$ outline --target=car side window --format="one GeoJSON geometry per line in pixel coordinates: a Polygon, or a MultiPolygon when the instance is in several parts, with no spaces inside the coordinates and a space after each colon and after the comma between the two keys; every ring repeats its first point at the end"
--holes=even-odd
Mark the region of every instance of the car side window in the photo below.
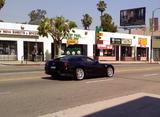
{"type": "Polygon", "coordinates": [[[70,58],[69,61],[72,62],[80,62],[81,60],[81,59],[77,57],[78,58],[70,58]]]}
{"type": "Polygon", "coordinates": [[[90,64],[94,64],[95,62],[93,59],[86,57],[82,59],[84,60],[83,61],[86,63],[90,64]]]}

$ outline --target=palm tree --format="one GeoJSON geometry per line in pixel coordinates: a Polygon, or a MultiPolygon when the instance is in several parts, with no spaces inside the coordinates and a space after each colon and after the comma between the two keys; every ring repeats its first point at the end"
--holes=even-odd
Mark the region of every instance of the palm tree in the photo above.
{"type": "Polygon", "coordinates": [[[105,13],[102,17],[102,25],[103,31],[112,32],[117,32],[117,27],[112,20],[112,18],[109,14],[105,13]]]}
{"type": "Polygon", "coordinates": [[[85,30],[88,30],[90,26],[92,23],[92,18],[89,14],[85,14],[84,16],[83,14],[83,19],[81,19],[82,24],[85,30]]]}
{"type": "Polygon", "coordinates": [[[99,10],[101,13],[101,17],[100,15],[101,19],[100,17],[101,21],[101,27],[102,25],[102,17],[103,13],[107,7],[107,4],[102,0],[100,0],[98,4],[97,5],[98,12],[99,10]]]}
{"type": "MultiPolygon", "coordinates": [[[[61,48],[62,40],[68,35],[69,35],[70,30],[73,28],[77,27],[76,23],[72,21],[66,20],[64,17],[60,16],[62,17],[50,18],[52,19],[46,18],[42,21],[41,22],[38,28],[38,34],[41,36],[46,37],[44,36],[48,37],[48,34],[51,35],[52,38],[54,42],[54,51],[55,55],[57,55],[59,58],[61,55],[61,48]]],[[[56,56],[54,56],[55,59],[56,56]]]]}
{"type": "Polygon", "coordinates": [[[0,0],[0,9],[4,6],[5,2],[5,0],[0,0]]]}

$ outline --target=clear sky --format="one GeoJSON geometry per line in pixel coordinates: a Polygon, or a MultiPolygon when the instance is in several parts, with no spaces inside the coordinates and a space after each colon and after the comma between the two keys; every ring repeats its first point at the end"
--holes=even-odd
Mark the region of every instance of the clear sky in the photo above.
{"type": "MultiPolygon", "coordinates": [[[[95,26],[100,25],[99,20],[100,12],[98,12],[96,5],[97,4],[99,0],[6,0],[6,4],[5,5],[0,11],[0,19],[1,19],[7,22],[20,22],[20,23],[24,22],[29,21],[29,17],[28,15],[32,10],[41,9],[45,10],[47,11],[47,15],[49,18],[53,18],[57,16],[63,16],[67,19],[74,21],[75,21],[78,26],[78,28],[83,28],[81,22],[82,16],[87,13],[93,18],[93,22],[91,26],[91,30],[95,28],[95,26]]],[[[146,23],[148,26],[148,21],[152,14],[152,11],[156,8],[160,8],[160,0],[104,0],[107,4],[107,8],[105,12],[109,13],[112,16],[113,20],[117,26],[119,26],[120,18],[120,10],[134,8],[142,7],[146,7],[146,23]]],[[[155,11],[155,16],[159,17],[160,19],[160,10],[155,11]]]]}

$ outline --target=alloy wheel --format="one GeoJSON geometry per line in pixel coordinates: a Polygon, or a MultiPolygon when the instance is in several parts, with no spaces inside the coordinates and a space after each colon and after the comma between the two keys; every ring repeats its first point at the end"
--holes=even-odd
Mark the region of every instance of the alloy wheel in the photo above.
{"type": "Polygon", "coordinates": [[[81,68],[76,68],[76,78],[77,80],[81,80],[84,79],[85,74],[83,69],[81,68]]]}
{"type": "Polygon", "coordinates": [[[108,67],[107,70],[107,75],[108,77],[112,77],[114,74],[114,72],[112,67],[108,67]]]}

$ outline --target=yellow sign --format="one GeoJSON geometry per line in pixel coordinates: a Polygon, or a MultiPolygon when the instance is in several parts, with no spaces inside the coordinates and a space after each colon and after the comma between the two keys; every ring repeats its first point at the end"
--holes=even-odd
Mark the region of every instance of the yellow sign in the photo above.
{"type": "Polygon", "coordinates": [[[68,46],[69,45],[73,45],[78,44],[78,39],[67,39],[67,41],[66,45],[68,46]]]}
{"type": "Polygon", "coordinates": [[[101,38],[102,35],[103,37],[103,33],[96,33],[96,40],[100,40],[101,38]]]}
{"type": "Polygon", "coordinates": [[[147,44],[147,38],[139,38],[138,43],[138,44],[142,46],[146,46],[147,44]]]}
{"type": "Polygon", "coordinates": [[[122,39],[121,42],[121,44],[127,45],[131,45],[132,44],[132,40],[130,39],[122,39]]]}

